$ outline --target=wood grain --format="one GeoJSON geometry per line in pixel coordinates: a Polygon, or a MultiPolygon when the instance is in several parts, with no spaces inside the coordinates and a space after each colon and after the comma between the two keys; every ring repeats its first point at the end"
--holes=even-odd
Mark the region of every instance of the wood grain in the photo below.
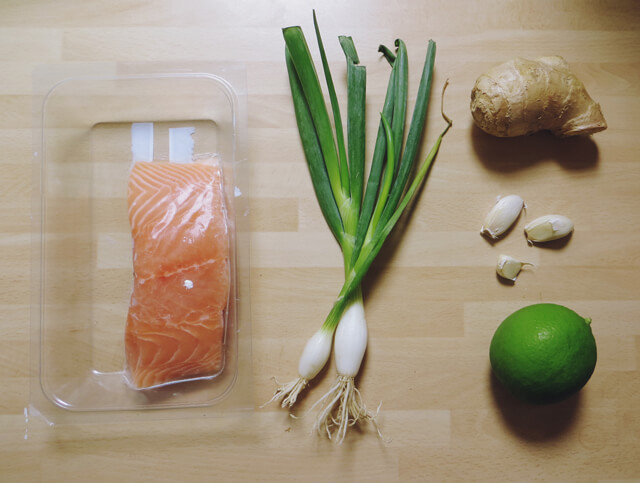
{"type": "MultiPolygon", "coordinates": [[[[640,148],[640,4],[635,1],[566,0],[465,2],[456,0],[322,2],[317,11],[340,99],[345,101],[344,60],[335,37],[352,34],[368,73],[368,158],[389,69],[376,52],[378,44],[404,38],[411,58],[410,87],[415,88],[429,37],[438,43],[434,95],[422,156],[426,153],[442,125],[436,105],[441,84],[450,79],[445,105],[454,122],[428,181],[404,227],[405,235],[391,239],[363,285],[371,341],[358,382],[368,406],[379,409],[383,440],[367,425],[351,432],[341,448],[311,433],[312,415],[294,420],[275,405],[259,408],[275,389],[271,377],[293,378],[300,350],[325,317],[342,279],[341,256],[317,207],[298,137],[283,58],[282,27],[296,23],[312,33],[311,1],[128,0],[72,2],[7,0],[0,5],[0,212],[2,257],[0,275],[0,480],[5,481],[425,481],[637,481],[640,477],[640,166],[637,155],[640,148]],[[48,426],[34,414],[24,415],[29,403],[30,252],[32,177],[32,70],[39,63],[149,60],[238,61],[247,65],[251,234],[251,307],[253,370],[245,385],[253,395],[256,409],[187,419],[48,426]],[[550,55],[563,55],[601,105],[610,128],[590,138],[559,140],[543,133],[526,139],[499,140],[487,137],[472,126],[468,98],[475,78],[490,66],[516,56],[550,55]],[[540,301],[560,302],[591,318],[599,351],[596,372],[579,395],[552,407],[532,408],[515,402],[489,373],[488,344],[499,322],[518,307],[540,301]],[[492,245],[477,234],[483,218],[498,194],[520,193],[528,207],[507,239],[492,245]],[[577,229],[569,242],[552,248],[528,247],[521,232],[528,219],[556,211],[573,218],[577,229]],[[511,286],[498,283],[494,273],[495,257],[504,252],[535,263],[511,286]]],[[[95,291],[97,317],[117,317],[123,271],[129,270],[112,256],[127,248],[127,232],[104,241],[95,261],[106,283],[95,291]]],[[[124,204],[104,184],[93,203],[105,233],[120,229],[124,204]]],[[[57,227],[62,234],[71,232],[87,211],[71,195],[55,200],[70,218],[57,227]]],[[[332,362],[301,402],[296,414],[303,414],[333,381],[332,362]]],[[[95,366],[111,370],[120,364],[108,351],[93,353],[95,366]]],[[[110,326],[97,326],[93,336],[116,342],[119,334],[110,326]]],[[[98,176],[111,176],[110,160],[105,159],[98,176]]]]}

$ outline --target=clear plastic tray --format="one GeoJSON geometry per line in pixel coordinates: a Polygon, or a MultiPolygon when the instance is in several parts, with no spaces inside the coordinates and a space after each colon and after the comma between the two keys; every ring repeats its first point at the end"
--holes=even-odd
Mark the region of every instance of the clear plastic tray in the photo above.
{"type": "Polygon", "coordinates": [[[84,64],[39,67],[35,73],[34,153],[33,268],[31,408],[53,423],[69,421],[108,421],[131,417],[178,417],[207,414],[207,410],[252,408],[249,299],[248,198],[245,73],[242,65],[134,64],[84,64]],[[143,127],[142,149],[156,161],[184,161],[190,149],[193,159],[214,158],[222,166],[230,232],[231,290],[224,338],[225,362],[221,373],[207,379],[174,384],[141,391],[127,385],[124,368],[124,333],[133,280],[131,232],[127,215],[127,180],[134,156],[140,156],[140,130],[134,142],[136,126],[143,127]]]}

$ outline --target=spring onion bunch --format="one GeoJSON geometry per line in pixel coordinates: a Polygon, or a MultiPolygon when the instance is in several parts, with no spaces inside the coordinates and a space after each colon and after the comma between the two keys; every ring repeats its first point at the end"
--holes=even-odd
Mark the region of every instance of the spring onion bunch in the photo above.
{"type": "Polygon", "coordinates": [[[326,319],[319,330],[308,340],[300,359],[297,379],[278,387],[271,401],[281,401],[282,407],[293,407],[300,393],[321,370],[329,359],[333,344],[338,375],[335,385],[311,408],[321,407],[315,428],[342,443],[348,427],[362,420],[375,421],[375,415],[367,409],[354,382],[367,347],[367,326],[364,312],[361,282],[390,233],[427,175],[439,149],[442,139],[453,123],[441,112],[447,124],[424,162],[418,169],[414,166],[424,128],[432,81],[436,47],[430,39],[409,129],[405,134],[408,92],[408,60],[406,46],[402,40],[395,40],[395,52],[384,46],[378,48],[392,67],[369,171],[365,184],[365,124],[366,68],[361,65],[351,37],[340,36],[339,41],[347,61],[347,109],[346,142],[338,100],[314,11],[314,26],[331,106],[332,122],[309,48],[301,28],[297,26],[284,28],[285,56],[296,119],[315,194],[325,219],[343,253],[345,276],[343,285],[326,319]]]}

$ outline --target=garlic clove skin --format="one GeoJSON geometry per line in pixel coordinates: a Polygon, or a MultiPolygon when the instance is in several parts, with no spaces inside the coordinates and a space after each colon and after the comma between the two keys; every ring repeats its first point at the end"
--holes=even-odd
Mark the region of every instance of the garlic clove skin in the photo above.
{"type": "Polygon", "coordinates": [[[562,238],[570,234],[574,229],[573,223],[567,216],[551,214],[537,218],[525,226],[524,231],[529,242],[546,242],[562,238]]]}
{"type": "Polygon", "coordinates": [[[523,262],[512,257],[503,254],[498,257],[496,268],[496,273],[501,277],[508,280],[515,281],[518,275],[522,268],[526,265],[533,265],[527,262],[523,262]]]}
{"type": "Polygon", "coordinates": [[[525,205],[523,199],[517,195],[509,195],[498,199],[496,203],[488,214],[480,231],[480,233],[493,239],[497,239],[509,229],[517,219],[525,205]]]}

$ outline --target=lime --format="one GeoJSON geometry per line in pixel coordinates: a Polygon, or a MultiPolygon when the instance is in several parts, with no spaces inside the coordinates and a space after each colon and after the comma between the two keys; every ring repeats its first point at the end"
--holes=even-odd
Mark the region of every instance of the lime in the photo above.
{"type": "Polygon", "coordinates": [[[577,392],[587,383],[595,368],[597,356],[596,343],[590,326],[591,320],[583,318],[571,309],[557,304],[542,303],[528,306],[518,310],[506,318],[497,329],[492,339],[490,347],[490,360],[493,372],[497,378],[510,392],[523,401],[536,404],[544,404],[556,402],[567,398],[577,392]]]}

